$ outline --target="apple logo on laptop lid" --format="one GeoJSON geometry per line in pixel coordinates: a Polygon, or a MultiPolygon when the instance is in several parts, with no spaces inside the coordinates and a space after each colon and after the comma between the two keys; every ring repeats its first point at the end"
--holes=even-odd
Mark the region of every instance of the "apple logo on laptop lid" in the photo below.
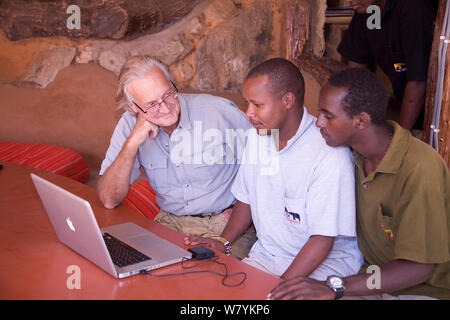
{"type": "Polygon", "coordinates": [[[70,229],[74,232],[76,231],[76,230],[71,220],[70,221],[70,217],[69,216],[66,220],[66,222],[70,229]]]}

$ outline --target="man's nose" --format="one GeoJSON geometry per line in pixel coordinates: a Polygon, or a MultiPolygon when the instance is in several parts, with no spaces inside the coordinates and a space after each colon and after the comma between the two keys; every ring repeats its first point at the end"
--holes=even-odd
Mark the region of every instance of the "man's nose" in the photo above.
{"type": "Polygon", "coordinates": [[[246,114],[247,117],[250,118],[253,116],[254,116],[255,112],[254,113],[254,108],[250,102],[247,107],[246,114]]]}
{"type": "Polygon", "coordinates": [[[316,126],[321,129],[324,128],[325,124],[325,121],[323,120],[323,116],[319,114],[319,115],[316,121],[316,126]]]}
{"type": "Polygon", "coordinates": [[[159,108],[159,112],[162,113],[168,113],[170,110],[169,106],[166,101],[163,100],[160,105],[159,108]]]}

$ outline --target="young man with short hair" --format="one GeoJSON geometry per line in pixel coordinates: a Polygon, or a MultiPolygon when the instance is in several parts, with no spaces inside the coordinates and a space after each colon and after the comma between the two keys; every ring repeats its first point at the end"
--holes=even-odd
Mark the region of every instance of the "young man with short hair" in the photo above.
{"type": "Polygon", "coordinates": [[[380,80],[372,73],[366,70],[356,68],[343,71],[331,77],[320,93],[319,106],[320,115],[316,123],[329,146],[349,146],[353,149],[356,168],[356,187],[357,231],[359,246],[370,272],[366,273],[364,267],[358,275],[342,278],[334,284],[315,281],[300,277],[282,283],[269,294],[271,299],[334,299],[338,290],[340,296],[362,299],[420,299],[435,298],[450,299],[450,258],[449,254],[450,228],[450,175],[446,164],[437,152],[428,145],[413,137],[410,132],[393,121],[386,122],[387,94],[380,80]],[[371,274],[375,270],[379,270],[379,274],[371,274]]]}
{"type": "MultiPolygon", "coordinates": [[[[275,58],[264,62],[250,71],[242,86],[243,95],[248,103],[247,115],[254,128],[250,131],[242,163],[232,188],[237,201],[230,219],[221,236],[225,242],[231,242],[242,234],[253,221],[258,238],[244,262],[284,279],[289,279],[299,275],[325,281],[329,275],[347,276],[357,273],[363,262],[357,245],[355,228],[354,173],[350,150],[346,147],[332,148],[327,146],[315,124],[316,118],[307,112],[303,105],[305,88],[303,76],[297,66],[285,59],[275,58]]],[[[188,235],[185,240],[186,244],[206,243],[224,252],[224,245],[219,241],[188,235]]]]}

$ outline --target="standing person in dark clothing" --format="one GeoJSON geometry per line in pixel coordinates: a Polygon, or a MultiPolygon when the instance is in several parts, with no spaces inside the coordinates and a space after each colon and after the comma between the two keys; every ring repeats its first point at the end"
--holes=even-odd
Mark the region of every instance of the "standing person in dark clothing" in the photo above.
{"type": "Polygon", "coordinates": [[[349,60],[349,67],[364,67],[375,62],[390,79],[397,102],[401,104],[400,115],[398,121],[400,125],[409,130],[416,129],[423,129],[423,119],[427,73],[429,58],[433,37],[434,23],[436,10],[435,1],[425,0],[346,0],[356,12],[338,48],[338,52],[345,58],[349,60]],[[374,13],[367,13],[367,8],[372,5],[377,5],[381,10],[381,29],[372,28],[367,22],[374,13]]]}

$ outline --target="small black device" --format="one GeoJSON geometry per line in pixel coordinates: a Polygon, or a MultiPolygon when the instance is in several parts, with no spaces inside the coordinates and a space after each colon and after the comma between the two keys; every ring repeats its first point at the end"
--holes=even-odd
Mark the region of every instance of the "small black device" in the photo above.
{"type": "Polygon", "coordinates": [[[215,256],[215,252],[211,250],[206,247],[202,246],[198,246],[198,247],[189,248],[188,251],[192,253],[194,259],[195,258],[197,260],[202,260],[211,258],[215,256]]]}
{"type": "Polygon", "coordinates": [[[140,274],[155,277],[165,277],[187,275],[185,274],[211,273],[223,277],[222,281],[222,285],[228,287],[236,287],[240,285],[245,282],[247,274],[244,272],[229,273],[226,264],[218,261],[219,257],[215,256],[215,252],[208,248],[204,246],[199,246],[197,247],[189,248],[188,251],[192,253],[192,258],[195,260],[203,260],[205,261],[196,262],[195,265],[187,266],[184,265],[184,261],[192,261],[192,259],[188,259],[184,258],[181,261],[181,265],[182,269],[191,269],[204,264],[213,262],[220,265],[224,267],[225,271],[223,274],[212,270],[204,270],[188,271],[179,273],[165,274],[153,274],[149,272],[144,269],[140,271],[140,274]],[[226,279],[239,275],[244,276],[240,282],[234,284],[226,283],[226,279]]]}

